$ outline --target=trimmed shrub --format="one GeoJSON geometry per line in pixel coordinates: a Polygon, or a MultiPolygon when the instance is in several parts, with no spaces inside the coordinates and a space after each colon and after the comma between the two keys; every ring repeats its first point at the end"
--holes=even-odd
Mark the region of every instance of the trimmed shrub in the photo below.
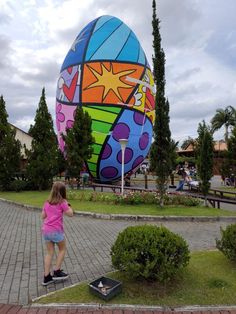
{"type": "Polygon", "coordinates": [[[82,191],[67,190],[67,198],[71,200],[87,201],[98,202],[114,203],[115,197],[116,196],[112,193],[108,194],[104,194],[99,192],[92,192],[86,193],[82,191]]]}
{"type": "Polygon", "coordinates": [[[127,204],[131,205],[146,204],[156,204],[157,202],[158,196],[157,198],[157,193],[153,192],[141,192],[138,191],[134,192],[129,192],[123,195],[120,194],[116,194],[115,204],[127,204]]]}
{"type": "MultiPolygon", "coordinates": [[[[141,192],[137,191],[139,192],[129,192],[123,195],[119,194],[116,194],[115,203],[116,204],[127,204],[131,205],[148,204],[159,204],[159,194],[155,192],[141,192]]],[[[202,204],[202,200],[195,198],[190,197],[183,195],[175,194],[177,195],[166,194],[164,197],[164,204],[167,205],[181,205],[190,207],[191,206],[198,206],[202,204]]]]}
{"type": "MultiPolygon", "coordinates": [[[[138,192],[140,191],[133,192],[129,192],[123,195],[120,194],[108,193],[95,192],[85,193],[82,191],[68,190],[67,195],[68,199],[80,200],[81,201],[103,202],[122,205],[127,205],[125,204],[131,205],[148,204],[159,204],[159,194],[155,192],[138,192]]],[[[197,206],[201,205],[202,201],[196,198],[192,198],[187,196],[176,194],[178,195],[174,195],[166,194],[164,200],[165,205],[171,205],[176,206],[174,205],[191,206],[197,206]]]]}
{"type": "Polygon", "coordinates": [[[202,205],[203,201],[200,199],[178,194],[174,195],[166,194],[164,200],[165,205],[181,205],[189,207],[198,206],[202,205]]]}
{"type": "Polygon", "coordinates": [[[173,233],[163,226],[159,227],[151,225],[145,225],[141,226],[133,226],[127,228],[119,234],[111,250],[112,263],[115,268],[125,273],[132,278],[141,278],[153,280],[157,280],[161,282],[165,282],[169,280],[181,269],[187,266],[190,258],[188,246],[185,240],[180,236],[174,233],[173,233]]]}
{"type": "Polygon", "coordinates": [[[224,231],[221,227],[221,239],[216,239],[216,245],[217,249],[221,251],[228,259],[232,261],[236,261],[236,224],[232,224],[228,226],[227,226],[225,230],[224,231]]]}
{"type": "Polygon", "coordinates": [[[27,182],[22,180],[15,180],[11,182],[9,186],[9,190],[12,191],[19,192],[25,190],[26,190],[27,184],[27,182]]]}

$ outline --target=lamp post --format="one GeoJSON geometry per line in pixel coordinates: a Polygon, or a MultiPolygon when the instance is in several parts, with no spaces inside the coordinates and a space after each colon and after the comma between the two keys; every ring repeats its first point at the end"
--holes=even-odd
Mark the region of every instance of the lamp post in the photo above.
{"type": "Polygon", "coordinates": [[[119,142],[121,146],[122,156],[122,161],[121,176],[122,180],[121,181],[121,193],[123,196],[124,190],[124,161],[125,149],[128,142],[128,139],[119,139],[119,142]]]}

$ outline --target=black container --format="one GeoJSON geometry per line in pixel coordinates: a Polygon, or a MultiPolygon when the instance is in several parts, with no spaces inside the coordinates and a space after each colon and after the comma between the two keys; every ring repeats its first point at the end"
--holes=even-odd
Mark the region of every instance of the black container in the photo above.
{"type": "Polygon", "coordinates": [[[122,283],[119,281],[105,277],[101,277],[97,279],[89,284],[89,291],[93,294],[107,301],[109,300],[118,294],[122,291],[122,283]],[[101,281],[103,287],[98,287],[101,281]]]}

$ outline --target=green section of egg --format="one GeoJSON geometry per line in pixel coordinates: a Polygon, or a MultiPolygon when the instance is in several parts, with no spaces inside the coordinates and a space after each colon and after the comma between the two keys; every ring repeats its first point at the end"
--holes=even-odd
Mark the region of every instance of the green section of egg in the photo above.
{"type": "Polygon", "coordinates": [[[84,110],[89,114],[92,120],[92,136],[94,137],[93,152],[92,157],[88,160],[87,164],[92,175],[95,177],[97,176],[96,172],[98,159],[104,142],[105,142],[106,138],[110,131],[113,124],[121,110],[122,109],[118,107],[100,106],[84,106],[84,110]]]}

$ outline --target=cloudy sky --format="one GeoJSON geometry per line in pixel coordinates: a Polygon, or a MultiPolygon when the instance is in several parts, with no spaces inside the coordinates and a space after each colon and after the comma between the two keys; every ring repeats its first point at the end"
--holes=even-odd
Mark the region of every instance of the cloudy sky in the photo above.
{"type": "MultiPolygon", "coordinates": [[[[0,0],[0,93],[4,96],[10,122],[27,131],[34,118],[43,86],[45,87],[48,106],[54,120],[56,84],[62,63],[75,38],[84,26],[97,17],[103,15],[114,15],[122,20],[134,31],[145,51],[150,63],[152,56],[152,0],[65,0],[0,0]]],[[[224,108],[229,105],[236,106],[236,0],[157,0],[157,14],[161,22],[162,45],[166,55],[166,95],[169,99],[172,137],[180,142],[189,136],[196,137],[198,124],[204,119],[209,123],[217,108],[224,108]]],[[[215,134],[215,140],[223,137],[223,131],[215,134]]]]}

